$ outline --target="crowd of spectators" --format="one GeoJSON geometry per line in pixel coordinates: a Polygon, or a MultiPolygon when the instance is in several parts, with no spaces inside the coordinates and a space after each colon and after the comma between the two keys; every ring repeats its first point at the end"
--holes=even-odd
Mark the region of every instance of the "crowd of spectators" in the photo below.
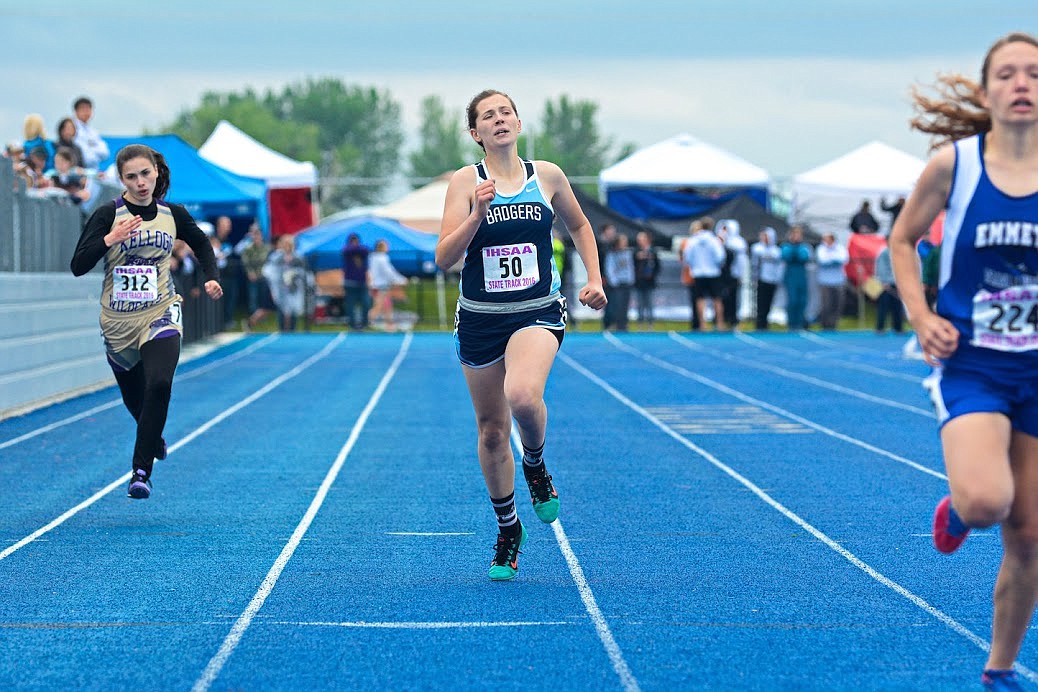
{"type": "Polygon", "coordinates": [[[29,194],[49,197],[78,206],[82,210],[84,219],[97,201],[100,190],[98,182],[104,175],[98,166],[109,157],[110,153],[104,140],[90,124],[93,117],[93,103],[88,97],[80,97],[72,104],[73,114],[60,117],[51,138],[41,114],[30,113],[24,119],[22,137],[8,141],[3,153],[15,172],[19,185],[23,185],[29,194]]]}

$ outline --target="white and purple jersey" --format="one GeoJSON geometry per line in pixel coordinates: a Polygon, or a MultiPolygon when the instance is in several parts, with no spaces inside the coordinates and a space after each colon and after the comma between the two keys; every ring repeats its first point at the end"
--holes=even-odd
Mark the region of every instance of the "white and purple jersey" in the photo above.
{"type": "MultiPolygon", "coordinates": [[[[551,235],[554,212],[541,188],[533,161],[523,161],[526,181],[514,195],[497,193],[467,249],[461,276],[459,306],[473,312],[498,313],[541,309],[558,300],[561,287],[561,279],[553,258],[551,235]]],[[[477,185],[488,178],[484,160],[475,164],[477,185]]]]}
{"type": "Polygon", "coordinates": [[[977,362],[978,358],[991,365],[1005,364],[1008,369],[1032,368],[1020,362],[1020,355],[1038,364],[1038,192],[1019,197],[1010,196],[993,185],[984,166],[984,136],[978,135],[955,142],[955,166],[944,225],[936,312],[953,323],[961,334],[959,345],[951,361],[977,362]]]}

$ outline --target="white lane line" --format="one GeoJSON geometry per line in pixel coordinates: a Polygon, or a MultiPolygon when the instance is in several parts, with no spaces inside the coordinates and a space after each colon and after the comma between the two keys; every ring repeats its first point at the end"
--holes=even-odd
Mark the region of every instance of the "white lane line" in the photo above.
{"type": "MultiPolygon", "coordinates": [[[[801,338],[837,351],[850,351],[890,360],[904,360],[903,353],[891,353],[888,351],[848,345],[848,344],[840,342],[835,342],[812,332],[806,330],[802,330],[796,334],[801,338]]],[[[911,336],[911,333],[904,334],[911,336]]]]}
{"type": "Polygon", "coordinates": [[[347,622],[318,622],[272,621],[257,624],[264,626],[275,625],[282,626],[327,627],[353,628],[426,630],[509,627],[573,626],[580,623],[564,621],[534,621],[466,622],[462,621],[454,622],[369,622],[365,621],[347,622]]]}
{"type": "MultiPolygon", "coordinates": [[[[245,406],[253,402],[283,383],[296,376],[329,354],[345,337],[345,333],[341,333],[319,352],[291,370],[278,377],[253,394],[217,415],[185,437],[168,447],[168,453],[171,454],[245,406]]],[[[129,481],[132,472],[128,472],[116,480],[47,524],[0,552],[0,561],[59,526],[115,489],[122,487],[129,481]]]]}
{"type": "MultiPolygon", "coordinates": [[[[735,332],[734,335],[736,339],[764,350],[789,354],[799,358],[833,364],[832,354],[809,353],[792,348],[780,346],[742,332],[735,332]]],[[[923,378],[903,373],[895,372],[849,360],[835,361],[841,367],[860,371],[888,378],[899,379],[921,385],[923,378]]],[[[826,341],[826,346],[831,349],[836,347],[826,341]]]]}
{"type": "Polygon", "coordinates": [[[386,535],[417,535],[421,536],[434,535],[475,535],[475,533],[468,531],[386,531],[386,535]]]}
{"type": "Polygon", "coordinates": [[[738,399],[773,412],[802,424],[822,433],[902,464],[933,477],[947,481],[947,476],[916,462],[870,444],[861,440],[828,428],[775,405],[749,396],[739,391],[681,367],[647,354],[620,341],[611,335],[606,335],[607,339],[617,348],[656,366],[670,371],[738,399]]]}
{"type": "MultiPolygon", "coordinates": [[[[108,409],[122,405],[121,398],[97,406],[80,413],[41,427],[0,444],[0,450],[17,444],[67,425],[108,409]]],[[[188,373],[176,376],[175,382],[192,378],[216,368],[223,367],[232,362],[248,355],[278,338],[278,334],[273,334],[242,350],[219,359],[188,373]]]]}
{"type": "MultiPolygon", "coordinates": [[[[767,504],[807,532],[877,582],[898,594],[985,652],[989,652],[990,644],[981,637],[975,634],[956,620],[899,584],[880,573],[841,545],[773,498],[765,491],[727,465],[674,430],[567,355],[560,353],[558,357],[633,411],[640,415],[678,443],[687,448],[749,490],[767,504]]],[[[1030,680],[1038,682],[1038,674],[1018,663],[1016,669],[1030,680]]]]}
{"type": "Polygon", "coordinates": [[[389,367],[355,423],[348,438],[325,477],[309,507],[248,605],[236,621],[217,652],[212,658],[192,688],[196,692],[208,690],[238,645],[252,621],[271,593],[281,574],[305,535],[315,517],[371,414],[406,356],[414,334],[409,331],[403,340],[397,355],[389,367]]]}
{"type": "MultiPolygon", "coordinates": [[[[584,573],[564,531],[560,519],[556,519],[551,525],[560,548],[587,612],[596,630],[598,636],[624,689],[630,692],[637,692],[640,688],[627,663],[620,649],[585,577],[584,573]]],[[[516,426],[512,425],[511,440],[518,453],[522,455],[522,443],[516,426]]]]}
{"type": "MultiPolygon", "coordinates": [[[[905,411],[932,419],[936,419],[933,410],[912,406],[845,387],[817,378],[783,368],[756,362],[704,347],[674,332],[669,332],[670,338],[688,349],[708,353],[713,357],[735,362],[745,367],[758,369],[819,387],[864,400],[876,404],[905,411]]],[[[619,341],[613,334],[606,333],[607,340],[619,341]]]]}

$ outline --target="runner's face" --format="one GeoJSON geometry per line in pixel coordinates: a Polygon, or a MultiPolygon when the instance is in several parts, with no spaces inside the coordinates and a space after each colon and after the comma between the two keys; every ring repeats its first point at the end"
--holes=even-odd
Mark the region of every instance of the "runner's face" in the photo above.
{"type": "Polygon", "coordinates": [[[1001,47],[992,54],[986,78],[987,84],[986,88],[982,93],[982,101],[989,110],[993,120],[1011,123],[1038,123],[1038,47],[1022,42],[1016,41],[1001,47]]]}
{"type": "Polygon", "coordinates": [[[470,132],[477,142],[482,142],[484,146],[496,146],[509,145],[515,142],[521,130],[521,123],[508,98],[502,95],[494,94],[480,101],[476,109],[477,116],[475,129],[470,132]]]}
{"type": "Polygon", "coordinates": [[[122,166],[121,179],[129,194],[131,202],[143,206],[150,203],[156,186],[157,178],[157,171],[155,166],[147,157],[138,157],[129,160],[122,166]]]}

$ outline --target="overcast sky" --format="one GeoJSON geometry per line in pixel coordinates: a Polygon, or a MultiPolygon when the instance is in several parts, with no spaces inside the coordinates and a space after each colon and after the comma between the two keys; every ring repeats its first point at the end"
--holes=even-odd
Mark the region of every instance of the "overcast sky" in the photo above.
{"type": "Polygon", "coordinates": [[[405,131],[413,138],[422,97],[437,94],[460,115],[470,96],[489,86],[512,94],[527,127],[539,122],[545,101],[562,96],[596,102],[602,135],[643,147],[684,132],[731,151],[781,178],[807,170],[875,139],[925,158],[928,140],[908,130],[910,87],[933,82],[937,72],[957,71],[976,78],[985,51],[998,36],[1013,30],[1038,31],[1038,0],[828,0],[745,1],[731,0],[526,0],[502,3],[417,0],[307,2],[224,0],[177,0],[173,3],[47,0],[0,1],[0,138],[20,139],[26,113],[42,114],[50,135],[77,95],[89,95],[95,102],[95,126],[104,134],[132,135],[170,123],[179,112],[197,105],[203,92],[277,89],[310,78],[334,77],[353,85],[384,89],[402,105],[405,131]]]}

